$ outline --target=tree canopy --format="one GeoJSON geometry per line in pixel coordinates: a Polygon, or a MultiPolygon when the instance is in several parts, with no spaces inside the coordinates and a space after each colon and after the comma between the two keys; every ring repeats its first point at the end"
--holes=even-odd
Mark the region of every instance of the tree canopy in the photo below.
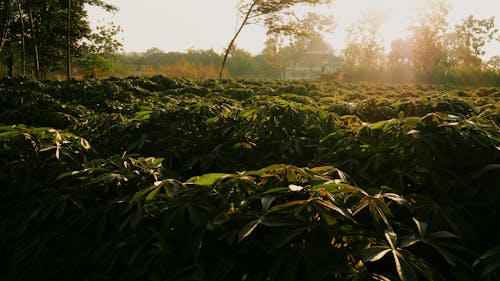
{"type": "Polygon", "coordinates": [[[26,76],[28,72],[37,73],[44,77],[53,72],[63,70],[65,55],[68,45],[75,57],[80,56],[90,46],[96,47],[100,44],[110,47],[105,51],[114,51],[120,45],[115,42],[108,45],[109,41],[103,40],[103,36],[112,36],[117,33],[102,32],[96,34],[91,30],[85,5],[100,7],[111,13],[118,8],[100,0],[51,0],[47,1],[9,0],[2,1],[0,3],[0,28],[1,32],[0,53],[1,60],[7,67],[9,76],[14,76],[16,66],[21,67],[20,75],[26,76]],[[71,18],[69,28],[65,23],[71,18]],[[71,9],[68,8],[71,2],[71,9]]]}
{"type": "Polygon", "coordinates": [[[362,18],[348,30],[347,46],[343,51],[345,62],[343,70],[345,76],[352,80],[390,81],[434,83],[469,84],[485,84],[500,85],[500,72],[494,57],[487,61],[483,61],[485,53],[485,47],[488,42],[498,39],[498,30],[495,26],[494,18],[478,19],[471,15],[466,17],[459,23],[452,27],[448,21],[449,6],[445,0],[427,2],[416,11],[416,17],[410,29],[410,37],[395,39],[391,44],[391,48],[386,56],[381,45],[381,40],[378,36],[380,27],[380,19],[372,18],[368,15],[362,18]]]}
{"type": "Polygon", "coordinates": [[[290,35],[299,34],[303,34],[305,30],[300,25],[299,17],[294,9],[295,8],[300,5],[310,5],[312,6],[330,4],[332,0],[272,0],[268,1],[258,0],[239,0],[238,7],[243,18],[241,23],[227,47],[221,67],[219,78],[222,78],[227,58],[231,49],[242,30],[247,24],[256,23],[263,23],[267,29],[269,34],[285,34],[290,35]]]}

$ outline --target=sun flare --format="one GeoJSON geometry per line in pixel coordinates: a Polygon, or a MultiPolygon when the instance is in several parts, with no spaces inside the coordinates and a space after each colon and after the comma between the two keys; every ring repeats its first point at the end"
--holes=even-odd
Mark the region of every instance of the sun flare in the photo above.
{"type": "Polygon", "coordinates": [[[382,8],[382,11],[385,11],[385,17],[381,24],[380,31],[383,39],[388,43],[398,38],[404,38],[408,36],[409,32],[408,28],[411,24],[412,20],[415,16],[416,5],[411,1],[392,0],[382,1],[388,4],[382,8]]]}

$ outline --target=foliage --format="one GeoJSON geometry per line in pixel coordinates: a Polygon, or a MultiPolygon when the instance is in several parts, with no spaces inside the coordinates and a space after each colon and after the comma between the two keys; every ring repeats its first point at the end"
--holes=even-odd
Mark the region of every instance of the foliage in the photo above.
{"type": "Polygon", "coordinates": [[[256,72],[256,67],[252,58],[252,54],[242,49],[238,49],[235,45],[233,49],[230,53],[227,67],[229,72],[236,77],[244,78],[248,78],[256,72]]]}
{"type": "Polygon", "coordinates": [[[480,57],[484,56],[485,52],[483,49],[486,43],[487,42],[492,40],[498,31],[494,25],[494,17],[482,20],[476,19],[471,15],[463,20],[463,22],[455,27],[456,40],[455,44],[452,45],[455,49],[453,54],[457,57],[454,58],[454,64],[463,65],[470,67],[480,67],[481,61],[480,57]]]}
{"type": "Polygon", "coordinates": [[[239,0],[238,7],[242,16],[242,21],[226,48],[219,75],[220,80],[223,77],[226,61],[231,50],[236,43],[236,40],[243,29],[247,24],[263,23],[267,30],[268,34],[284,34],[290,36],[302,36],[307,35],[317,28],[322,29],[322,26],[331,24],[331,19],[322,19],[322,16],[316,15],[309,13],[304,20],[300,20],[294,9],[300,5],[307,5],[314,6],[327,4],[331,3],[331,0],[284,0],[272,1],[250,0],[239,0]]]}
{"type": "Polygon", "coordinates": [[[437,1],[424,1],[420,8],[416,10],[416,16],[413,23],[409,28],[411,35],[407,38],[399,38],[391,42],[391,49],[387,55],[383,54],[380,44],[379,31],[379,26],[386,19],[375,12],[362,18],[348,29],[347,45],[343,52],[345,59],[341,74],[336,78],[351,81],[372,81],[410,83],[414,82],[425,83],[451,84],[469,86],[489,85],[496,86],[500,85],[500,77],[498,73],[494,56],[488,61],[483,62],[485,54],[484,48],[486,44],[497,39],[498,29],[495,28],[494,18],[478,19],[471,15],[465,18],[451,29],[448,22],[447,17],[450,7],[445,0],[437,1]]]}
{"type": "Polygon", "coordinates": [[[499,88],[456,88],[447,86],[328,83],[245,80],[214,80],[194,81],[155,76],[147,79],[135,77],[92,81],[32,82],[21,79],[0,80],[0,211],[4,214],[0,220],[0,280],[430,280],[495,280],[499,277],[497,232],[491,226],[499,221],[500,143],[499,88]]]}
{"type": "MultiPolygon", "coordinates": [[[[2,33],[0,52],[3,60],[10,69],[9,76],[19,75],[26,76],[30,71],[35,72],[39,64],[42,78],[47,78],[52,73],[60,71],[63,67],[67,43],[67,29],[66,25],[68,2],[59,0],[43,1],[0,1],[0,21],[2,33]],[[20,73],[15,73],[14,68],[19,62],[20,73]],[[17,50],[20,46],[23,51],[18,57],[17,50]]],[[[101,29],[96,35],[91,30],[87,18],[86,5],[91,5],[99,7],[111,12],[118,8],[99,0],[84,0],[82,1],[72,1],[71,11],[70,42],[71,52],[77,54],[85,53],[89,49],[81,44],[85,41],[90,42],[92,46],[110,46],[103,41],[118,43],[114,39],[105,37],[115,35],[115,29],[101,29]]],[[[100,55],[102,50],[96,50],[100,55]]]]}
{"type": "Polygon", "coordinates": [[[383,48],[380,44],[381,40],[379,31],[381,20],[375,16],[367,14],[364,14],[362,19],[359,20],[355,25],[353,24],[348,30],[347,46],[344,50],[344,67],[348,69],[345,71],[351,71],[357,68],[362,68],[367,72],[379,71],[383,63],[383,59],[382,54],[383,48]]]}
{"type": "Polygon", "coordinates": [[[85,76],[90,77],[95,77],[98,70],[103,71],[110,69],[110,61],[112,56],[119,52],[122,46],[121,42],[115,39],[116,35],[122,30],[118,26],[110,24],[111,25],[97,27],[97,33],[94,33],[89,36],[89,40],[81,45],[81,54],[77,59],[79,66],[84,69],[85,76]]]}
{"type": "MultiPolygon", "coordinates": [[[[332,47],[320,37],[312,36],[308,38],[302,37],[290,42],[286,46],[283,37],[277,36],[267,41],[268,46],[261,54],[253,56],[245,50],[234,46],[228,56],[225,76],[235,78],[281,78],[287,66],[291,66],[300,63],[316,67],[320,65],[340,65],[339,58],[335,56],[332,47]],[[312,51],[319,51],[322,55],[312,56],[308,53],[312,51]]],[[[96,73],[98,78],[141,76],[163,75],[169,77],[179,77],[199,80],[216,78],[218,74],[214,70],[223,58],[222,54],[217,53],[213,50],[189,50],[183,53],[177,52],[165,52],[155,47],[142,53],[118,54],[110,57],[111,66],[108,70],[97,69],[96,73]]]]}

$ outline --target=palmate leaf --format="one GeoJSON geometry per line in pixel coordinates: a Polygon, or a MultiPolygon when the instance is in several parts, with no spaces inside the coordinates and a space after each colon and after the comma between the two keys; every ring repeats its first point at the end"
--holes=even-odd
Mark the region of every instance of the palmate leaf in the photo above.
{"type": "Polygon", "coordinates": [[[349,183],[349,177],[347,174],[340,170],[332,166],[322,166],[318,167],[314,167],[307,170],[313,174],[315,179],[319,181],[323,181],[320,183],[325,183],[334,181],[340,183],[349,183]]]}
{"type": "Polygon", "coordinates": [[[411,236],[406,236],[401,238],[401,240],[400,244],[402,248],[410,247],[411,246],[421,241],[418,235],[409,235],[411,236]]]}
{"type": "Polygon", "coordinates": [[[472,175],[473,178],[478,178],[484,174],[485,173],[490,171],[499,170],[500,168],[500,164],[491,164],[482,168],[478,171],[474,172],[472,175]]]}
{"type": "Polygon", "coordinates": [[[265,196],[261,198],[262,210],[263,212],[268,211],[271,205],[277,197],[278,196],[265,196]]]}
{"type": "Polygon", "coordinates": [[[473,267],[474,268],[479,271],[480,278],[483,279],[487,278],[488,276],[492,276],[491,281],[495,279],[493,276],[500,276],[500,246],[496,246],[488,250],[483,254],[474,262],[473,267]]]}
{"type": "Polygon", "coordinates": [[[384,234],[385,234],[386,241],[380,245],[370,246],[364,249],[362,253],[362,258],[363,262],[375,262],[385,257],[387,253],[391,252],[393,258],[395,271],[397,272],[400,279],[404,281],[418,281],[417,271],[419,273],[428,280],[439,280],[439,278],[425,261],[415,256],[410,252],[402,248],[398,243],[398,236],[393,230],[387,229],[384,234]]]}
{"type": "Polygon", "coordinates": [[[55,179],[56,181],[64,179],[72,176],[78,175],[83,172],[79,171],[72,171],[70,172],[66,172],[61,174],[55,179]]]}
{"type": "Polygon", "coordinates": [[[457,261],[461,259],[440,245],[440,243],[432,243],[431,245],[447,262],[449,264],[453,266],[455,266],[457,265],[457,261]]]}
{"type": "Polygon", "coordinates": [[[365,195],[354,207],[353,211],[353,215],[355,215],[367,207],[369,210],[372,216],[377,223],[381,219],[388,227],[390,224],[388,217],[392,217],[392,213],[388,206],[383,200],[383,196],[379,194],[374,196],[369,195],[365,195]]]}
{"type": "Polygon", "coordinates": [[[416,274],[411,265],[411,264],[403,254],[398,250],[394,250],[393,253],[394,258],[397,272],[402,281],[418,281],[417,275],[416,274]]]}
{"type": "Polygon", "coordinates": [[[456,266],[457,262],[460,258],[455,255],[445,248],[447,246],[456,248],[460,246],[455,243],[447,240],[452,239],[460,239],[460,237],[448,231],[444,231],[428,232],[428,224],[415,218],[412,218],[416,225],[418,233],[418,237],[414,236],[406,239],[402,242],[402,245],[407,246],[413,245],[418,242],[421,242],[430,246],[436,250],[451,266],[456,266]]]}
{"type": "Polygon", "coordinates": [[[418,214],[426,219],[431,225],[436,226],[436,224],[440,224],[443,228],[449,226],[453,232],[459,235],[462,235],[464,224],[469,224],[468,222],[459,219],[459,215],[457,213],[456,207],[449,205],[442,204],[438,204],[438,202],[432,200],[425,196],[416,195],[411,198],[415,201],[414,207],[418,214]],[[460,226],[456,223],[460,221],[462,225],[460,226]]]}
{"type": "Polygon", "coordinates": [[[289,187],[278,187],[276,188],[272,188],[267,190],[262,193],[262,195],[266,195],[273,194],[282,195],[288,193],[290,191],[289,187]]]}
{"type": "Polygon", "coordinates": [[[460,237],[450,232],[446,231],[438,231],[436,232],[435,232],[428,234],[427,239],[427,241],[431,241],[439,239],[449,239],[447,238],[461,239],[460,237]]]}
{"type": "MultiPolygon", "coordinates": [[[[373,273],[370,275],[371,279],[371,280],[384,281],[394,281],[389,278],[385,276],[380,274],[373,273]]],[[[358,280],[360,279],[355,279],[358,280]]]]}
{"type": "Polygon", "coordinates": [[[281,204],[274,206],[270,209],[270,212],[279,212],[284,210],[289,209],[293,207],[298,206],[297,209],[294,210],[294,213],[299,213],[305,206],[305,205],[311,201],[311,199],[307,200],[299,200],[291,201],[281,204]]]}
{"type": "Polygon", "coordinates": [[[261,180],[267,177],[276,177],[284,181],[291,183],[298,183],[308,181],[316,177],[322,177],[306,168],[300,168],[292,165],[280,164],[275,164],[256,171],[249,171],[244,173],[244,175],[255,176],[261,177],[261,180]]]}
{"type": "Polygon", "coordinates": [[[426,222],[422,222],[418,220],[415,218],[413,218],[413,220],[415,223],[417,227],[418,233],[421,238],[425,237],[427,233],[427,229],[428,225],[426,222]]]}
{"type": "Polygon", "coordinates": [[[162,198],[168,198],[173,199],[177,191],[182,187],[182,183],[169,179],[161,181],[157,181],[150,187],[140,191],[135,194],[131,201],[132,202],[136,202],[143,199],[147,202],[155,201],[160,195],[162,198]]]}
{"type": "Polygon", "coordinates": [[[363,250],[362,256],[362,260],[365,262],[374,262],[379,260],[383,258],[387,253],[391,252],[391,248],[390,248],[386,246],[373,246],[363,250]]]}
{"type": "Polygon", "coordinates": [[[313,186],[313,187],[310,189],[314,191],[318,190],[323,189],[332,194],[332,195],[336,194],[340,194],[344,200],[350,196],[357,195],[355,194],[369,195],[364,190],[358,187],[352,186],[348,184],[340,182],[332,181],[330,181],[323,184],[313,186]]]}
{"type": "Polygon", "coordinates": [[[317,198],[316,198],[314,202],[326,208],[339,214],[343,217],[352,221],[352,222],[356,222],[351,211],[344,206],[334,195],[323,189],[319,189],[316,193],[317,198]]]}
{"type": "Polygon", "coordinates": [[[198,185],[208,186],[212,185],[217,181],[226,177],[232,176],[232,174],[220,173],[211,173],[200,176],[196,176],[191,178],[186,182],[198,185]]]}
{"type": "MultiPolygon", "coordinates": [[[[48,200],[45,192],[26,193],[17,199],[4,201],[8,221],[0,231],[7,240],[1,242],[3,252],[12,254],[17,241],[47,241],[47,248],[30,252],[26,260],[48,265],[47,271],[58,273],[51,276],[20,264],[18,271],[42,275],[39,279],[57,280],[62,279],[193,280],[249,280],[328,280],[345,280],[349,272],[365,270],[356,280],[391,280],[408,279],[433,280],[430,267],[413,254],[422,253],[422,258],[439,259],[446,265],[439,269],[451,280],[466,280],[453,277],[453,270],[470,271],[459,259],[455,268],[448,266],[462,242],[450,232],[467,236],[471,253],[476,243],[491,249],[493,241],[476,239],[470,232],[480,226],[479,237],[494,237],[493,222],[482,216],[483,209],[472,206],[478,202],[463,202],[460,192],[451,198],[446,191],[451,179],[457,179],[454,173],[464,173],[459,179],[470,179],[474,190],[499,171],[497,163],[479,157],[495,150],[498,132],[491,115],[496,113],[494,104],[488,120],[478,117],[470,127],[463,118],[444,118],[437,114],[426,121],[417,116],[414,123],[401,118],[372,124],[363,122],[355,115],[364,92],[390,92],[389,101],[396,92],[379,90],[377,85],[344,85],[327,93],[324,85],[314,85],[314,91],[304,88],[305,83],[272,82],[210,81],[203,87],[192,81],[166,81],[169,87],[136,78],[123,81],[103,81],[103,88],[94,92],[95,82],[85,82],[85,95],[42,88],[39,93],[56,94],[67,102],[78,117],[69,119],[71,130],[89,138],[95,153],[85,153],[86,142],[63,134],[64,124],[57,127],[62,139],[44,129],[31,128],[9,136],[10,126],[0,131],[0,186],[8,185],[15,193],[26,184],[72,194],[66,201],[48,200]],[[240,174],[210,174],[182,184],[179,190],[164,178],[189,178],[197,174],[221,171],[231,173],[282,162],[297,165],[296,161],[310,165],[339,165],[352,172],[352,179],[330,167],[302,168],[303,172],[280,164],[244,180],[240,174]],[[139,155],[166,155],[163,167],[116,156],[99,162],[95,158],[121,154],[136,141],[139,155]],[[350,185],[353,181],[371,188],[386,184],[436,202],[415,198],[407,209],[405,198],[395,193],[374,194],[350,185]],[[61,242],[56,240],[82,243],[84,251],[75,251],[75,257],[65,255],[68,266],[59,266],[61,242]],[[11,214],[28,212],[18,218],[28,218],[37,205],[43,206],[34,217],[18,224],[24,236],[17,239],[8,227],[19,221],[11,214]],[[383,214],[395,229],[411,236],[403,239],[393,234],[376,233],[383,224],[383,214]],[[361,256],[386,268],[372,274],[355,260],[361,256]],[[472,148],[472,159],[458,162],[451,156],[462,148],[472,148]],[[387,171],[367,171],[373,178],[358,173],[368,159],[375,170],[388,166],[387,171]],[[79,273],[74,264],[97,266],[90,277],[79,273]],[[363,208],[354,218],[364,223],[356,224],[344,218],[354,210],[354,206],[363,208]],[[235,89],[245,89],[249,96],[236,101],[237,95],[225,93],[235,89]],[[118,97],[123,108],[108,110],[115,101],[104,100],[104,96],[118,97]],[[125,188],[111,189],[117,192],[93,194],[105,187],[115,187],[120,180],[125,188]],[[42,182],[53,166],[59,181],[42,182]],[[304,94],[275,98],[271,96],[298,90],[304,94]],[[337,100],[344,97],[353,102],[341,109],[337,100]],[[360,253],[358,249],[373,239],[381,239],[360,253]],[[102,252],[88,264],[85,259],[85,254],[102,252]],[[422,222],[411,228],[412,211],[422,222]],[[195,234],[207,230],[205,238],[191,239],[195,234]],[[144,114],[144,104],[154,109],[150,116],[144,114]],[[134,193],[140,197],[135,204],[127,204],[134,193]],[[317,250],[335,251],[333,259],[317,250]],[[228,205],[232,202],[237,211],[228,215],[228,205]],[[391,152],[404,160],[392,163],[391,152]],[[456,139],[468,145],[450,147],[456,139]],[[232,243],[220,243],[226,232],[232,243]],[[94,179],[99,179],[94,189],[86,188],[94,179]],[[335,250],[331,243],[331,232],[337,239],[335,250]],[[71,96],[89,103],[82,107],[71,96]],[[58,141],[60,161],[55,161],[58,141]],[[84,206],[86,211],[75,208],[75,203],[84,206]],[[356,206],[366,196],[374,197],[356,206]],[[153,145],[138,147],[147,140],[153,145]],[[75,164],[67,155],[74,152],[75,164]],[[373,215],[381,224],[374,227],[373,215]],[[153,93],[142,85],[157,89],[153,93]],[[50,148],[47,152],[39,152],[40,148],[50,148]],[[395,215],[392,219],[385,207],[395,215]],[[320,275],[329,270],[331,275],[320,275]],[[128,264],[129,257],[136,257],[128,264]]],[[[473,265],[477,273],[474,280],[499,280],[496,258],[486,254],[473,265]]],[[[427,101],[422,98],[413,111],[405,110],[405,115],[423,116],[432,110],[433,94],[427,101]]],[[[17,87],[10,82],[0,101],[6,107],[14,95],[10,90],[17,87]]],[[[483,194],[494,205],[496,197],[483,194]]],[[[8,109],[0,112],[2,116],[9,114],[8,109]]]]}
{"type": "MultiPolygon", "coordinates": [[[[324,221],[328,226],[332,226],[337,224],[337,219],[326,210],[320,206],[317,206],[318,212],[322,221],[324,221]]],[[[319,205],[325,205],[321,203],[321,201],[316,200],[315,203],[319,203],[319,205]]],[[[326,207],[328,208],[329,207],[325,206],[326,207]]]]}
{"type": "Polygon", "coordinates": [[[409,204],[408,203],[408,201],[403,197],[395,193],[382,193],[382,195],[383,197],[391,200],[398,204],[403,205],[409,204]]]}
{"type": "Polygon", "coordinates": [[[397,235],[393,230],[389,229],[387,230],[386,230],[384,234],[387,242],[389,243],[389,247],[395,251],[398,245],[397,239],[397,235]]]}
{"type": "Polygon", "coordinates": [[[262,219],[258,219],[253,221],[252,221],[243,227],[238,233],[238,241],[240,242],[251,234],[262,221],[262,219]]]}

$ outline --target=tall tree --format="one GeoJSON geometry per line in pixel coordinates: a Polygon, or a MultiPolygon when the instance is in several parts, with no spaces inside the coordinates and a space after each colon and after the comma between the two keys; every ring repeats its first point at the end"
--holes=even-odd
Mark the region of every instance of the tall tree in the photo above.
{"type": "Polygon", "coordinates": [[[420,9],[416,22],[411,28],[412,33],[411,37],[412,47],[412,64],[422,80],[426,82],[434,82],[440,67],[444,67],[446,62],[446,51],[444,43],[444,39],[448,25],[446,18],[449,11],[449,6],[445,0],[432,1],[428,0],[420,9]]]}
{"type": "Polygon", "coordinates": [[[361,72],[368,73],[376,71],[381,67],[384,60],[383,49],[381,42],[380,26],[384,18],[377,14],[369,13],[365,13],[361,19],[350,27],[347,31],[347,47],[343,50],[344,58],[344,70],[348,72],[361,72]]]}
{"type": "Polygon", "coordinates": [[[111,59],[122,49],[122,43],[115,37],[122,31],[120,27],[114,24],[110,23],[111,24],[99,26],[96,28],[96,32],[92,33],[86,40],[84,40],[79,48],[79,52],[74,59],[76,63],[84,72],[84,76],[89,77],[96,77],[97,72],[110,70],[111,64],[111,59]]]}
{"type": "Polygon", "coordinates": [[[39,57],[38,46],[36,38],[36,34],[34,26],[34,23],[33,16],[31,8],[29,11],[29,15],[31,31],[31,37],[33,41],[34,54],[35,74],[36,79],[40,79],[40,70],[39,57]]]}
{"type": "Polygon", "coordinates": [[[13,4],[14,4],[12,0],[1,0],[0,3],[0,53],[1,53],[8,39],[12,20],[13,20],[13,11],[14,9],[13,4]]]}
{"type": "Polygon", "coordinates": [[[230,53],[227,65],[227,68],[232,77],[237,77],[242,78],[247,77],[247,78],[254,74],[256,67],[251,54],[247,51],[243,49],[238,48],[235,44],[233,48],[230,53]]]}
{"type": "Polygon", "coordinates": [[[281,51],[283,43],[280,37],[276,34],[271,34],[273,35],[268,35],[267,39],[265,42],[265,46],[262,52],[262,54],[265,59],[265,65],[263,70],[266,72],[267,77],[279,78],[285,66],[285,60],[281,51]]]}
{"type": "Polygon", "coordinates": [[[494,55],[496,56],[493,56],[488,60],[484,63],[484,66],[485,70],[489,71],[498,72],[496,73],[500,74],[500,56],[498,55],[494,55]]]}
{"type": "Polygon", "coordinates": [[[301,31],[291,22],[285,20],[288,18],[298,18],[293,8],[299,5],[312,5],[312,6],[332,3],[331,0],[258,0],[239,0],[238,7],[243,17],[242,21],[228,45],[226,49],[219,74],[219,78],[223,77],[224,70],[228,56],[239,35],[245,26],[251,23],[255,23],[259,22],[264,24],[268,30],[269,33],[284,33],[293,34],[301,31]]]}
{"type": "Polygon", "coordinates": [[[487,19],[475,19],[471,14],[459,24],[455,26],[455,32],[450,35],[449,47],[450,49],[450,63],[455,66],[463,66],[473,68],[479,68],[482,62],[481,57],[485,54],[484,45],[494,39],[498,31],[499,30],[495,28],[494,17],[487,19]]]}
{"type": "Polygon", "coordinates": [[[17,5],[19,16],[18,14],[21,31],[20,35],[21,39],[21,66],[22,76],[26,76],[26,31],[24,18],[24,14],[22,9],[20,0],[17,0],[17,5]]]}
{"type": "Polygon", "coordinates": [[[412,47],[410,39],[397,39],[391,42],[391,50],[387,57],[387,69],[390,74],[391,80],[399,82],[407,82],[405,83],[414,82],[415,78],[411,58],[412,60],[412,47]]]}
{"type": "Polygon", "coordinates": [[[67,16],[66,27],[67,31],[66,36],[66,49],[67,47],[66,54],[66,76],[67,80],[71,80],[71,0],[67,0],[67,16]]]}
{"type": "Polygon", "coordinates": [[[85,5],[91,5],[101,7],[108,11],[115,11],[115,7],[100,0],[56,0],[39,1],[17,0],[0,0],[0,25],[1,35],[0,52],[7,65],[13,65],[15,50],[22,46],[22,37],[17,36],[24,33],[25,45],[26,49],[35,50],[32,54],[26,54],[26,62],[31,61],[33,65],[32,69],[39,69],[38,73],[45,77],[49,72],[62,70],[67,63],[67,51],[77,55],[81,50],[81,46],[86,39],[91,39],[93,33],[89,25],[85,5]],[[24,24],[29,18],[29,24],[24,24]]]}
{"type": "Polygon", "coordinates": [[[395,68],[401,66],[406,66],[411,65],[411,56],[412,48],[410,40],[401,39],[397,39],[391,42],[391,50],[388,56],[388,60],[389,68],[395,68]]]}
{"type": "MultiPolygon", "coordinates": [[[[329,50],[330,46],[325,46],[323,38],[324,34],[333,32],[335,28],[335,24],[332,17],[321,16],[315,13],[308,13],[303,17],[298,19],[294,17],[290,18],[283,18],[281,23],[277,25],[281,28],[279,31],[269,30],[267,37],[266,46],[263,53],[269,64],[274,70],[272,77],[279,77],[283,75],[286,67],[296,65],[300,59],[303,59],[310,47],[314,45],[322,45],[324,51],[329,50]]],[[[317,62],[310,62],[314,64],[317,62]]]]}

